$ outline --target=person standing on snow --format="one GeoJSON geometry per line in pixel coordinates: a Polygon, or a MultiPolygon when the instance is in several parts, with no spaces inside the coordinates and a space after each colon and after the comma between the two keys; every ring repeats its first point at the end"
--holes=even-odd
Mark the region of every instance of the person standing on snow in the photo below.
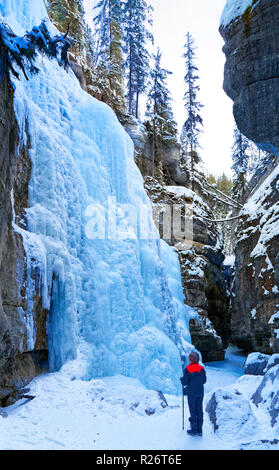
{"type": "Polygon", "coordinates": [[[199,355],[193,351],[189,356],[189,364],[184,370],[184,374],[180,380],[182,384],[186,389],[186,394],[188,399],[188,403],[190,414],[189,420],[192,428],[188,430],[187,433],[192,436],[202,436],[203,418],[203,407],[204,389],[204,385],[207,381],[205,369],[199,363],[199,355]]]}

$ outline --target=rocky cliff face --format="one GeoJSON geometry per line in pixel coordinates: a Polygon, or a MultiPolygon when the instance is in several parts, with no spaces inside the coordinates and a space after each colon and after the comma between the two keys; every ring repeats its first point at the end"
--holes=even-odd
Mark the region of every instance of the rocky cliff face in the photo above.
{"type": "MultiPolygon", "coordinates": [[[[224,257],[222,253],[222,236],[218,227],[215,223],[208,222],[215,217],[205,200],[204,187],[196,184],[195,191],[183,186],[173,186],[159,182],[157,178],[145,177],[145,188],[154,205],[154,215],[158,228],[163,229],[160,217],[169,208],[174,211],[181,208],[181,225],[184,232],[181,237],[172,232],[168,238],[164,237],[166,241],[176,249],[180,260],[183,289],[187,305],[193,307],[196,313],[190,321],[190,330],[192,342],[202,355],[203,362],[224,360],[224,351],[228,344],[230,333],[230,321],[229,302],[222,267],[224,257]],[[188,225],[188,231],[184,229],[188,225]]],[[[162,231],[161,236],[165,236],[162,231]]]]}
{"type": "MultiPolygon", "coordinates": [[[[276,260],[279,249],[279,182],[278,159],[274,157],[268,167],[253,178],[253,189],[244,208],[242,221],[235,230],[237,234],[235,252],[236,256],[235,277],[232,298],[232,338],[234,343],[248,351],[256,350],[265,353],[278,352],[278,314],[279,294],[277,274],[278,269],[276,260]]],[[[249,7],[238,16],[234,17],[230,23],[221,25],[220,31],[225,41],[224,51],[227,59],[225,69],[224,89],[234,102],[234,116],[240,131],[262,148],[278,154],[279,144],[279,115],[278,111],[279,87],[278,25],[279,17],[279,6],[277,0],[261,0],[256,2],[251,0],[249,7]]]]}
{"type": "Polygon", "coordinates": [[[20,235],[13,230],[13,220],[24,227],[24,209],[28,204],[28,182],[30,177],[31,165],[27,150],[23,148],[18,149],[18,128],[14,113],[12,90],[8,83],[5,71],[5,56],[0,52],[0,68],[1,72],[0,81],[0,185],[1,189],[0,194],[0,406],[11,403],[18,395],[18,390],[23,387],[36,375],[41,371],[40,361],[44,359],[46,349],[45,314],[40,306],[40,297],[34,299],[37,318],[38,339],[35,351],[28,351],[26,340],[26,330],[25,321],[27,308],[26,301],[26,259],[22,239],[20,235]]]}
{"type": "MultiPolygon", "coordinates": [[[[223,265],[224,257],[222,253],[223,248],[221,231],[216,224],[209,221],[215,218],[211,208],[215,209],[218,204],[215,195],[206,189],[206,183],[203,175],[197,175],[194,185],[181,161],[181,153],[179,145],[161,146],[160,152],[156,151],[156,159],[153,158],[153,150],[152,139],[149,135],[144,125],[130,118],[123,125],[135,144],[135,158],[138,166],[145,180],[145,186],[147,193],[154,205],[154,216],[157,226],[161,228],[159,215],[164,206],[174,210],[175,206],[189,208],[193,216],[188,243],[173,234],[165,240],[177,250],[180,262],[184,293],[187,305],[193,307],[197,314],[190,320],[190,330],[192,342],[201,353],[205,362],[223,360],[230,335],[230,319],[229,302],[223,272],[223,265]]],[[[185,214],[182,208],[182,227],[185,228],[185,214]]]]}
{"type": "Polygon", "coordinates": [[[123,119],[122,115],[122,123],[126,131],[130,136],[134,143],[135,147],[135,156],[137,164],[143,176],[153,176],[164,184],[170,184],[185,186],[189,184],[189,180],[181,164],[180,148],[179,144],[161,145],[160,151],[153,159],[153,142],[149,135],[145,126],[137,120],[130,116],[123,119]]]}
{"type": "Polygon", "coordinates": [[[234,101],[234,115],[237,124],[242,133],[266,150],[279,152],[279,114],[277,109],[279,101],[279,68],[278,49],[279,33],[278,29],[279,15],[279,9],[277,0],[266,0],[252,1],[250,5],[242,14],[227,25],[221,25],[220,32],[225,42],[224,50],[226,57],[224,88],[229,97],[234,101]]]}
{"type": "Polygon", "coordinates": [[[279,323],[279,292],[277,276],[278,269],[277,262],[279,247],[279,212],[278,195],[279,175],[278,166],[271,175],[259,187],[244,206],[242,222],[237,226],[237,239],[235,249],[236,257],[235,276],[232,297],[232,340],[240,347],[247,351],[259,351],[267,354],[279,351],[278,331],[279,323]]]}

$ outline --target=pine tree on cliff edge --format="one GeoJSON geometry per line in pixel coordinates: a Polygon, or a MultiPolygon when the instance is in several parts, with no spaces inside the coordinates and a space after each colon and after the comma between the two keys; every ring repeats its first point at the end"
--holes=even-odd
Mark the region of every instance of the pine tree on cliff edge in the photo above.
{"type": "Polygon", "coordinates": [[[153,37],[148,28],[148,24],[152,23],[150,16],[152,8],[148,6],[146,0],[127,0],[124,4],[124,48],[126,55],[127,85],[127,90],[128,112],[137,118],[139,117],[139,101],[140,95],[146,92],[150,70],[149,62],[150,58],[147,47],[149,42],[153,42],[153,37]]]}
{"type": "Polygon", "coordinates": [[[186,91],[184,97],[184,104],[187,114],[187,118],[183,126],[181,137],[182,153],[189,169],[192,180],[193,180],[196,167],[201,161],[197,151],[200,147],[199,138],[200,133],[202,132],[203,122],[200,112],[203,107],[197,96],[200,90],[200,87],[198,83],[199,79],[197,66],[195,64],[196,54],[195,50],[196,50],[194,39],[188,31],[186,37],[185,52],[183,56],[186,60],[186,76],[185,74],[186,91]]]}
{"type": "Polygon", "coordinates": [[[259,149],[255,143],[242,134],[235,125],[234,132],[234,141],[232,149],[232,157],[233,163],[232,168],[234,172],[233,185],[233,196],[240,202],[245,202],[245,194],[248,183],[257,172],[261,172],[264,167],[272,160],[273,156],[259,149]]]}
{"type": "Polygon", "coordinates": [[[85,14],[82,0],[46,0],[47,8],[49,16],[60,31],[66,31],[69,27],[69,34],[75,41],[74,48],[73,46],[72,51],[82,55],[85,48],[85,44],[87,28],[85,20],[85,14]]]}
{"type": "Polygon", "coordinates": [[[249,161],[250,157],[249,152],[250,143],[248,138],[243,135],[235,125],[234,132],[234,141],[232,149],[232,157],[233,163],[232,168],[234,172],[233,185],[233,195],[239,202],[243,203],[244,201],[247,182],[247,178],[249,167],[249,161]]]}
{"type": "Polygon", "coordinates": [[[125,112],[124,81],[123,83],[124,70],[123,47],[123,31],[122,27],[123,23],[123,2],[120,0],[100,0],[95,7],[96,13],[94,20],[96,30],[97,40],[96,64],[95,73],[95,85],[98,98],[110,105],[116,111],[125,112]]]}
{"type": "Polygon", "coordinates": [[[161,67],[161,53],[158,47],[156,56],[154,56],[155,64],[153,69],[150,74],[151,82],[150,91],[149,89],[146,113],[147,120],[146,127],[152,135],[153,145],[153,177],[154,175],[154,170],[156,154],[162,144],[167,146],[177,142],[177,125],[174,119],[171,103],[172,99],[166,83],[168,76],[173,73],[161,67]]]}

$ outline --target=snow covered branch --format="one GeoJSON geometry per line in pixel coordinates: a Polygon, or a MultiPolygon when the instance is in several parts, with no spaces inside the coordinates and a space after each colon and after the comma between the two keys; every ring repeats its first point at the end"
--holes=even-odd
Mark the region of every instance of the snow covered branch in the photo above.
{"type": "Polygon", "coordinates": [[[31,31],[26,33],[23,37],[16,36],[8,25],[0,22],[0,55],[6,57],[5,65],[18,80],[19,78],[19,74],[16,69],[16,67],[21,70],[27,81],[28,79],[28,73],[38,73],[39,71],[35,64],[38,53],[43,54],[50,58],[56,58],[61,66],[67,67],[69,66],[67,52],[73,43],[72,39],[68,37],[68,31],[63,35],[58,35],[52,38],[44,21],[37,27],[35,26],[31,31]]]}
{"type": "Polygon", "coordinates": [[[240,214],[240,215],[234,217],[223,219],[210,219],[202,216],[203,219],[213,223],[225,223],[227,222],[234,221],[243,217],[244,217],[244,214],[240,214]]]}

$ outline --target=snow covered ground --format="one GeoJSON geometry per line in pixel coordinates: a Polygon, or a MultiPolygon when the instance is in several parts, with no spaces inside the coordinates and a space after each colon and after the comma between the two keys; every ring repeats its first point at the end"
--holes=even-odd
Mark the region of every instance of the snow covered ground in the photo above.
{"type": "MultiPolygon", "coordinates": [[[[138,380],[119,376],[86,382],[75,378],[69,362],[60,372],[40,376],[32,382],[30,393],[36,395],[36,399],[27,403],[23,400],[5,410],[8,416],[4,418],[0,417],[0,450],[7,450],[150,450],[220,450],[239,449],[247,444],[244,448],[259,448],[258,439],[270,438],[264,428],[255,430],[254,435],[239,440],[237,436],[215,436],[206,412],[205,416],[204,437],[188,437],[182,429],[181,406],[181,397],[166,395],[169,407],[165,407],[163,400],[155,391],[147,390],[138,380]]],[[[230,389],[238,380],[242,393],[248,396],[256,389],[262,377],[242,376],[244,356],[238,356],[236,351],[230,350],[225,362],[206,364],[208,382],[206,386],[205,406],[214,389],[226,386],[230,389]]],[[[278,446],[261,443],[260,448],[274,448],[278,446]]],[[[188,411],[186,405],[185,428],[188,429],[188,411]]]]}

